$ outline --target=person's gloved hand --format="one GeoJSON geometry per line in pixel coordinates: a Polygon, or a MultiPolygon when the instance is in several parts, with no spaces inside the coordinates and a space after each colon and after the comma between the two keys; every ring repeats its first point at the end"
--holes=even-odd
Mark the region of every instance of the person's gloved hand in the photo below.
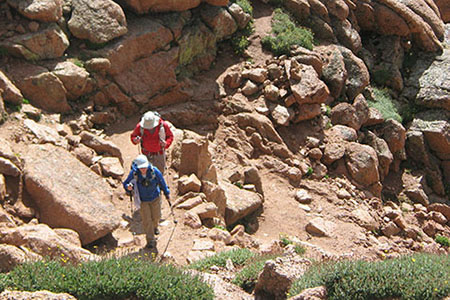
{"type": "Polygon", "coordinates": [[[133,141],[136,145],[141,139],[141,137],[139,136],[137,136],[133,138],[133,141]]]}

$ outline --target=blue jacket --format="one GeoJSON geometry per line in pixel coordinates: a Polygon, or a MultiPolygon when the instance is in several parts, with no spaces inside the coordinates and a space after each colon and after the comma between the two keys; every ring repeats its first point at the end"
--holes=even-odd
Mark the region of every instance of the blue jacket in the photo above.
{"type": "Polygon", "coordinates": [[[154,166],[150,165],[147,170],[146,177],[144,178],[139,170],[133,166],[127,178],[123,183],[123,186],[126,192],[127,191],[127,187],[130,183],[133,184],[134,193],[139,197],[140,201],[145,202],[152,201],[159,197],[162,189],[166,197],[169,197],[170,192],[164,179],[160,171],[154,166]]]}

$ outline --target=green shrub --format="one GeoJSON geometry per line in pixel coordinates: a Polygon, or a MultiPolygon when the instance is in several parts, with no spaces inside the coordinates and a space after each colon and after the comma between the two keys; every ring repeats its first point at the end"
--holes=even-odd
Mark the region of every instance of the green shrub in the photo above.
{"type": "Polygon", "coordinates": [[[250,44],[248,38],[254,31],[253,21],[250,21],[245,28],[234,33],[232,37],[230,39],[231,46],[236,54],[241,55],[243,54],[250,44]]]}
{"type": "Polygon", "coordinates": [[[297,45],[312,50],[314,37],[312,32],[309,28],[300,27],[294,22],[288,14],[284,13],[281,9],[277,8],[274,13],[272,25],[271,35],[265,36],[261,41],[263,46],[271,51],[276,55],[280,55],[284,54],[289,55],[292,46],[297,45]]]}
{"type": "Polygon", "coordinates": [[[393,119],[401,123],[402,119],[394,102],[387,89],[383,89],[372,87],[372,93],[373,99],[369,97],[367,100],[369,107],[373,107],[380,111],[385,120],[393,119]]]}
{"type": "Polygon", "coordinates": [[[28,99],[24,98],[22,100],[22,104],[29,104],[30,102],[28,99]]]}
{"type": "Polygon", "coordinates": [[[294,246],[294,252],[295,250],[296,254],[301,255],[305,254],[306,252],[305,246],[304,248],[302,245],[295,243],[294,246]]]}
{"type": "Polygon", "coordinates": [[[289,296],[298,295],[303,289],[324,285],[327,289],[328,299],[351,299],[355,300],[397,298],[404,300],[416,300],[441,299],[449,295],[450,291],[450,258],[446,255],[417,254],[412,256],[405,256],[398,259],[387,260],[379,262],[351,261],[345,261],[323,265],[316,265],[312,267],[298,280],[294,282],[289,292],[289,296]]]}
{"type": "Polygon", "coordinates": [[[310,176],[312,175],[314,171],[312,167],[308,167],[307,171],[305,175],[309,177],[310,176]]]}
{"type": "Polygon", "coordinates": [[[252,262],[247,265],[243,268],[237,273],[232,281],[232,283],[237,285],[249,292],[253,290],[257,281],[259,273],[263,270],[265,262],[268,260],[273,259],[280,255],[273,254],[271,255],[267,255],[259,256],[252,258],[252,262]]]}
{"type": "Polygon", "coordinates": [[[195,269],[201,271],[207,271],[210,267],[214,266],[225,267],[227,259],[231,259],[231,260],[235,266],[243,265],[248,259],[253,257],[256,255],[248,249],[235,249],[233,250],[221,252],[213,256],[208,257],[197,261],[188,266],[188,268],[195,269]]]}
{"type": "Polygon", "coordinates": [[[136,296],[140,299],[213,299],[214,295],[212,289],[197,277],[186,274],[172,266],[162,266],[137,258],[123,258],[119,259],[112,259],[95,262],[93,261],[77,265],[63,265],[55,261],[45,261],[25,264],[16,268],[9,273],[0,277],[0,290],[9,289],[30,291],[47,290],[57,293],[65,292],[74,296],[78,299],[123,299],[136,296]]]}
{"type": "Polygon", "coordinates": [[[438,243],[444,246],[450,246],[450,243],[449,238],[445,237],[446,236],[436,235],[435,240],[438,243]]]}

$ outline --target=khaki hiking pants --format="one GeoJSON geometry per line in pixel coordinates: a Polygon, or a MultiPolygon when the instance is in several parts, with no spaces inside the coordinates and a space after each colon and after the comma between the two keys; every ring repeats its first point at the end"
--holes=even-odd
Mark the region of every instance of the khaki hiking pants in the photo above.
{"type": "Polygon", "coordinates": [[[166,166],[166,156],[164,150],[162,154],[148,154],[146,155],[150,163],[151,161],[152,165],[156,166],[160,172],[164,175],[166,166]]]}
{"type": "Polygon", "coordinates": [[[153,242],[157,239],[155,239],[154,231],[158,226],[161,216],[161,196],[150,202],[141,202],[140,212],[142,220],[144,232],[145,232],[146,236],[147,243],[153,242]]]}

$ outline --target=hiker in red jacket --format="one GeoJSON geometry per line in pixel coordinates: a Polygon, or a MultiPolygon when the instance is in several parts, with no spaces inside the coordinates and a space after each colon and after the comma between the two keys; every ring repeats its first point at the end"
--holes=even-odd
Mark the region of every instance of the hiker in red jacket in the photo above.
{"type": "Polygon", "coordinates": [[[141,152],[147,156],[148,160],[160,170],[163,176],[166,168],[166,162],[165,151],[171,144],[173,140],[173,134],[168,125],[160,116],[157,112],[149,111],[144,114],[144,115],[131,134],[131,140],[134,145],[140,143],[141,147],[141,152]]]}

